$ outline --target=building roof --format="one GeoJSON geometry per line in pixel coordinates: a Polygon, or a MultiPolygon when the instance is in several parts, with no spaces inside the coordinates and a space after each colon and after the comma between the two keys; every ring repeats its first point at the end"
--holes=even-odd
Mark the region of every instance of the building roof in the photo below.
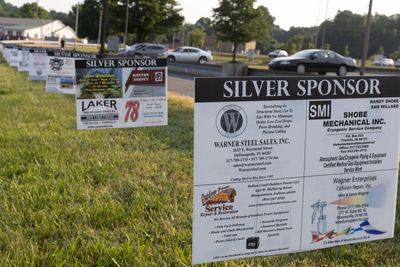
{"type": "Polygon", "coordinates": [[[42,19],[21,18],[1,17],[0,18],[0,27],[3,27],[8,29],[23,30],[39,27],[41,26],[52,22],[52,20],[42,19]]]}

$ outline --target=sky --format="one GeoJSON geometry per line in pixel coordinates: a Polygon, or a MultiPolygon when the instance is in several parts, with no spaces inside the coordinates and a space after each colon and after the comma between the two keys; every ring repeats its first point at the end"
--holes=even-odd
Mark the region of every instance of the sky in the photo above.
{"type": "MultiPolygon", "coordinates": [[[[338,10],[348,10],[358,14],[366,14],[368,11],[369,0],[256,0],[256,6],[263,5],[267,7],[272,16],[276,18],[275,23],[287,31],[291,26],[302,27],[306,27],[318,25],[324,20],[326,15],[327,19],[333,19],[338,10]]],[[[218,6],[218,0],[177,0],[182,10],[182,14],[185,18],[185,22],[194,23],[201,17],[211,17],[212,13],[212,9],[218,6]]],[[[387,15],[400,14],[400,0],[374,0],[372,12],[387,15]]],[[[52,9],[58,11],[66,12],[70,10],[71,6],[79,2],[83,3],[83,0],[39,0],[39,5],[48,9],[52,9]]],[[[5,0],[13,5],[20,6],[25,3],[36,2],[36,0],[5,0]]]]}

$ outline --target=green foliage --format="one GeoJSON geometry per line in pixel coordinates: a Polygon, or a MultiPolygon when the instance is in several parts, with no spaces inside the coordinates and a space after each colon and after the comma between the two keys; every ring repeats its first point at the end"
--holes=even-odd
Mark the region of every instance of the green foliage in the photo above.
{"type": "MultiPolygon", "coordinates": [[[[79,11],[79,28],[78,33],[80,38],[86,37],[90,40],[96,40],[97,42],[99,31],[99,25],[100,19],[101,5],[99,1],[95,0],[85,0],[81,6],[80,4],[79,11]]],[[[76,10],[76,5],[74,5],[70,13],[70,17],[75,18],[76,10]]],[[[75,26],[75,19],[72,24],[75,26]]]]}
{"type": "Polygon", "coordinates": [[[5,17],[17,17],[19,16],[18,11],[18,7],[15,6],[6,2],[4,1],[6,0],[0,0],[0,16],[5,17]]]}
{"type": "MultiPolygon", "coordinates": [[[[165,37],[166,33],[172,32],[177,32],[182,24],[184,18],[178,13],[181,11],[176,0],[131,0],[129,8],[129,24],[128,22],[129,33],[134,33],[136,38],[135,42],[153,41],[157,36],[161,35],[165,37]]],[[[116,34],[124,32],[126,6],[126,1],[123,1],[121,6],[119,0],[111,0],[109,4],[110,11],[109,20],[109,28],[110,34],[116,34]]]]}
{"type": "Polygon", "coordinates": [[[204,45],[205,32],[201,28],[197,28],[190,32],[189,33],[189,44],[192,46],[201,47],[205,46],[204,45]]]}
{"type": "Polygon", "coordinates": [[[211,35],[214,33],[214,30],[211,19],[207,17],[201,17],[195,24],[196,26],[200,26],[204,30],[206,34],[211,35]]]}
{"type": "Polygon", "coordinates": [[[376,53],[379,55],[384,55],[385,54],[384,50],[382,46],[380,46],[376,53]]]}
{"type": "Polygon", "coordinates": [[[262,40],[265,38],[268,25],[267,18],[263,16],[263,11],[260,9],[255,9],[254,4],[255,0],[221,0],[218,7],[213,9],[213,17],[216,31],[220,40],[225,41],[233,42],[233,62],[235,62],[236,50],[238,44],[254,40],[262,40]]]}
{"type": "Polygon", "coordinates": [[[38,14],[38,18],[43,19],[48,19],[50,18],[49,14],[47,10],[39,6],[38,8],[37,3],[26,3],[20,7],[18,11],[18,15],[21,17],[26,18],[37,18],[36,14],[37,16],[38,14]]]}
{"type": "Polygon", "coordinates": [[[350,56],[350,50],[348,45],[346,45],[343,52],[343,55],[347,57],[350,56]]]}
{"type": "Polygon", "coordinates": [[[289,54],[292,54],[298,51],[303,49],[304,36],[302,35],[296,35],[290,38],[289,39],[286,44],[286,49],[289,54]]]}
{"type": "Polygon", "coordinates": [[[390,58],[394,59],[395,60],[400,59],[400,46],[398,49],[394,51],[390,54],[390,58]]]}

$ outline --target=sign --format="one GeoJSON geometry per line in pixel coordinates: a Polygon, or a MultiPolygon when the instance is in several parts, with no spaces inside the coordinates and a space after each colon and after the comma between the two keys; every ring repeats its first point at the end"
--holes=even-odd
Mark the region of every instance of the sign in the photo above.
{"type": "Polygon", "coordinates": [[[21,48],[19,51],[20,55],[19,56],[18,71],[21,72],[28,72],[29,68],[30,55],[29,48],[27,47],[21,47],[21,48]]]}
{"type": "Polygon", "coordinates": [[[47,67],[46,72],[47,76],[46,83],[46,92],[51,93],[76,94],[74,83],[75,75],[75,58],[94,58],[98,57],[94,54],[81,53],[66,51],[48,51],[47,56],[47,67]]]}
{"type": "Polygon", "coordinates": [[[47,51],[49,51],[45,48],[32,48],[28,51],[30,52],[29,58],[28,75],[28,79],[31,80],[41,80],[46,81],[47,79],[47,65],[49,61],[47,57],[47,51]]]}
{"type": "Polygon", "coordinates": [[[119,43],[119,37],[117,36],[108,36],[107,39],[108,50],[111,52],[116,52],[118,51],[119,43]]]}
{"type": "Polygon", "coordinates": [[[399,133],[399,77],[294,77],[252,78],[201,78],[195,80],[194,165],[193,252],[193,264],[248,257],[271,255],[318,249],[347,244],[377,240],[393,237],[397,189],[399,133]]]}
{"type": "Polygon", "coordinates": [[[87,60],[77,60],[75,63],[76,70],[77,92],[76,108],[77,110],[77,125],[78,129],[118,128],[127,128],[149,126],[167,125],[167,76],[166,59],[141,58],[143,59],[112,58],[107,59],[87,60]]]}
{"type": "Polygon", "coordinates": [[[19,48],[16,46],[9,49],[9,58],[8,56],[9,61],[8,62],[11,67],[18,67],[20,59],[20,57],[19,48]]]}

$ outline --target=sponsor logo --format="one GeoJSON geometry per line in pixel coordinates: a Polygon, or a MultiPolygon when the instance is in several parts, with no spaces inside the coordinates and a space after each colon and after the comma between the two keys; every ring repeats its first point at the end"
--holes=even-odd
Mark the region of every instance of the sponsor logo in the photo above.
{"type": "Polygon", "coordinates": [[[132,70],[125,84],[125,92],[127,91],[130,85],[144,85],[161,84],[165,83],[164,75],[164,71],[146,70],[132,70]]]}
{"type": "Polygon", "coordinates": [[[201,201],[203,206],[205,210],[199,216],[223,215],[224,214],[237,213],[238,211],[234,209],[234,204],[235,198],[237,194],[235,189],[229,186],[219,187],[216,190],[210,191],[201,195],[201,201]]]}
{"type": "Polygon", "coordinates": [[[309,104],[309,120],[328,119],[332,118],[331,117],[331,101],[310,101],[309,104]]]}
{"type": "Polygon", "coordinates": [[[155,72],[155,81],[158,82],[163,82],[164,80],[164,73],[162,72],[155,72]]]}
{"type": "Polygon", "coordinates": [[[62,59],[56,58],[52,58],[49,63],[50,65],[51,70],[55,71],[59,71],[62,70],[64,63],[62,59]]]}
{"type": "Polygon", "coordinates": [[[104,109],[105,108],[114,109],[112,110],[117,110],[117,105],[116,107],[117,101],[115,100],[110,100],[106,99],[104,100],[96,100],[82,101],[81,106],[82,104],[82,112],[84,112],[89,109],[99,107],[104,109]]]}
{"type": "Polygon", "coordinates": [[[217,115],[216,122],[216,127],[220,134],[228,138],[233,138],[241,135],[246,128],[247,124],[247,116],[244,110],[240,107],[236,105],[228,105],[219,111],[217,115]]]}

